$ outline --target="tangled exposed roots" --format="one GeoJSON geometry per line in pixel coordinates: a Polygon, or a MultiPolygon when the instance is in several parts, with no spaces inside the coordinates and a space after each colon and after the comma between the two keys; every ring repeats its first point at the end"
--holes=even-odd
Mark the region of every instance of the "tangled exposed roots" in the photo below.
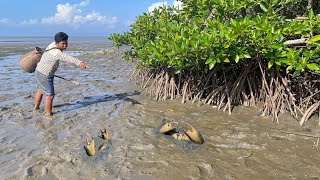
{"type": "Polygon", "coordinates": [[[219,65],[212,70],[206,73],[199,71],[184,73],[177,75],[170,69],[166,68],[162,68],[155,70],[144,69],[144,68],[134,70],[131,75],[130,80],[138,80],[141,87],[146,89],[146,93],[158,100],[163,100],[181,98],[181,102],[192,101],[192,103],[199,102],[210,105],[215,105],[219,109],[228,110],[230,115],[234,106],[240,105],[247,106],[259,106],[261,112],[261,116],[270,116],[273,121],[279,122],[279,113],[289,112],[295,118],[300,120],[300,125],[302,125],[313,115],[320,111],[320,82],[318,82],[320,75],[307,72],[303,75],[294,78],[290,75],[267,68],[262,60],[258,59],[257,61],[253,61],[246,64],[236,64],[227,66],[219,65]]]}

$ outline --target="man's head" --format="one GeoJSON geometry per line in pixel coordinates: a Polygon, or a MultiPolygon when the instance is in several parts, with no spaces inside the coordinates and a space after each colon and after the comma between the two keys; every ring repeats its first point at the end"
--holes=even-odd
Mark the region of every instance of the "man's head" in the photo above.
{"type": "Polygon", "coordinates": [[[62,50],[66,49],[68,45],[68,35],[66,33],[62,32],[58,32],[55,36],[55,43],[58,48],[62,50]]]}

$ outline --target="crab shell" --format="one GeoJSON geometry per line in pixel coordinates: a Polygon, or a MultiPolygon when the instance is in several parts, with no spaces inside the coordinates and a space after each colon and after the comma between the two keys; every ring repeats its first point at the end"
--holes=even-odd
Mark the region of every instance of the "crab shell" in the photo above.
{"type": "Polygon", "coordinates": [[[105,128],[103,131],[102,129],[99,129],[101,130],[101,137],[106,140],[108,139],[108,133],[105,128]]]}
{"type": "Polygon", "coordinates": [[[166,123],[161,126],[160,131],[161,134],[166,134],[170,133],[170,132],[175,130],[177,128],[172,125],[174,124],[178,124],[176,122],[172,122],[170,123],[166,123]]]}
{"type": "Polygon", "coordinates": [[[173,136],[172,137],[178,140],[190,140],[190,138],[186,135],[188,134],[182,133],[175,133],[171,135],[173,136]]]}
{"type": "Polygon", "coordinates": [[[202,136],[195,128],[190,125],[191,124],[186,123],[186,124],[189,128],[186,132],[186,133],[191,140],[192,141],[199,144],[203,144],[204,142],[204,140],[202,136]]]}
{"type": "Polygon", "coordinates": [[[87,137],[86,139],[86,144],[85,148],[88,155],[90,156],[94,156],[96,154],[94,142],[94,141],[93,137],[90,143],[87,137]]]}

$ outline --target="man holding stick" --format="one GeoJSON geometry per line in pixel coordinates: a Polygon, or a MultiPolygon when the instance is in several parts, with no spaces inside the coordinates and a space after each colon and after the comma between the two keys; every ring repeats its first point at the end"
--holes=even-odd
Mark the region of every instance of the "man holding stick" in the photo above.
{"type": "Polygon", "coordinates": [[[53,80],[55,76],[54,74],[57,70],[59,66],[59,62],[60,60],[72,63],[78,66],[82,69],[84,69],[88,67],[86,63],[82,61],[63,52],[67,48],[68,44],[68,35],[63,32],[58,32],[55,36],[55,42],[52,42],[46,49],[42,56],[40,61],[37,65],[35,72],[36,79],[37,83],[37,87],[38,89],[35,95],[34,104],[34,111],[38,111],[44,93],[46,95],[45,104],[45,108],[46,116],[49,117],[53,116],[52,110],[52,106],[54,95],[54,87],[53,80]]]}

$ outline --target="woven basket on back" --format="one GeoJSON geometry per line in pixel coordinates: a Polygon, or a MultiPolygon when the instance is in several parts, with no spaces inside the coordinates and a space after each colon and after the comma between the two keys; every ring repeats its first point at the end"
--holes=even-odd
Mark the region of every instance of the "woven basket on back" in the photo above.
{"type": "Polygon", "coordinates": [[[40,60],[43,52],[40,47],[36,47],[33,51],[31,51],[24,55],[20,57],[18,62],[22,69],[23,70],[29,73],[33,73],[35,71],[37,64],[40,60]]]}

